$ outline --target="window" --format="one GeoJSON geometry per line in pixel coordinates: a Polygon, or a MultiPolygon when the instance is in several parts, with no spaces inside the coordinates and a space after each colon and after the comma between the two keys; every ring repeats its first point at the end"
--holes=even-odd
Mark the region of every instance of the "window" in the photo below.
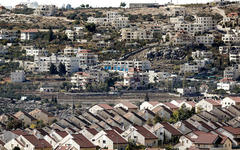
{"type": "Polygon", "coordinates": [[[105,142],[107,141],[103,140],[103,144],[107,143],[105,142]]]}

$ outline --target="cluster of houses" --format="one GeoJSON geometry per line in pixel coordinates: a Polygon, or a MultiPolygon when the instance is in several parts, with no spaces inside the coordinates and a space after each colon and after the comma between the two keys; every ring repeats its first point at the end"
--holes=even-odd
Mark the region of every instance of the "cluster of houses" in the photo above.
{"type": "Polygon", "coordinates": [[[182,150],[189,149],[204,149],[202,148],[221,150],[229,150],[239,146],[240,128],[240,122],[239,118],[240,112],[240,97],[227,97],[221,100],[203,99],[197,103],[192,101],[182,100],[173,100],[169,102],[147,101],[142,102],[139,107],[132,103],[127,101],[120,102],[114,106],[106,104],[98,104],[94,105],[80,115],[73,115],[61,119],[56,117],[41,109],[36,109],[28,113],[20,111],[13,115],[9,114],[4,114],[0,116],[2,131],[0,135],[0,146],[8,150],[18,147],[21,149],[54,149],[58,150],[63,149],[95,149],[98,147],[105,149],[113,149],[124,150],[131,142],[136,144],[145,146],[147,148],[156,148],[168,143],[174,144],[174,148],[182,150]],[[170,120],[179,109],[193,110],[194,113],[186,120],[177,120],[176,122],[170,123],[166,120],[170,120]],[[9,120],[20,120],[28,128],[22,129],[4,130],[9,120]],[[47,125],[42,128],[35,128],[34,126],[39,120],[47,125]],[[155,119],[160,117],[160,121],[155,119]]]}

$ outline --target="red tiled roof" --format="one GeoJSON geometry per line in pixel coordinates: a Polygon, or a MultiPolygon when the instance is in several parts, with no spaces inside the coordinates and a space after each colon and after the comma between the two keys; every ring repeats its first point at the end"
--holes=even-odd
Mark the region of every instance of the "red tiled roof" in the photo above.
{"type": "Polygon", "coordinates": [[[67,136],[69,134],[65,131],[54,131],[63,138],[67,136]]]}
{"type": "Polygon", "coordinates": [[[142,126],[136,126],[138,125],[134,126],[137,130],[137,132],[139,132],[143,137],[144,135],[145,139],[157,139],[157,137],[152,133],[148,130],[142,126]]]}
{"type": "Polygon", "coordinates": [[[228,97],[231,99],[236,102],[240,102],[240,97],[228,97]]]}
{"type": "Polygon", "coordinates": [[[153,105],[151,106],[155,106],[160,103],[157,101],[149,101],[149,104],[153,105]]]}
{"type": "Polygon", "coordinates": [[[113,141],[114,144],[127,144],[128,142],[115,131],[113,130],[106,130],[104,131],[108,134],[106,136],[113,141]]]}
{"type": "Polygon", "coordinates": [[[120,127],[113,126],[112,129],[116,131],[120,134],[122,134],[124,131],[119,128],[120,127]]]}
{"type": "Polygon", "coordinates": [[[139,108],[135,105],[129,102],[125,101],[121,102],[121,103],[130,109],[136,109],[139,108]]]}
{"type": "Polygon", "coordinates": [[[87,128],[86,130],[92,134],[92,135],[96,135],[98,132],[96,129],[92,128],[87,128]]]}
{"type": "Polygon", "coordinates": [[[108,110],[112,110],[113,109],[110,105],[106,104],[98,104],[98,106],[102,107],[104,109],[108,110]]]}
{"type": "Polygon", "coordinates": [[[73,140],[80,145],[81,148],[93,148],[97,147],[86,138],[86,137],[79,133],[80,134],[73,134],[72,137],[73,135],[73,140]]]}
{"type": "Polygon", "coordinates": [[[230,126],[226,126],[222,127],[222,128],[234,135],[240,135],[240,128],[234,128],[230,126]]]}
{"type": "Polygon", "coordinates": [[[27,139],[30,143],[34,145],[36,149],[48,148],[52,148],[52,147],[46,140],[42,139],[37,139],[35,136],[31,135],[23,135],[23,137],[27,139]]]}
{"type": "Polygon", "coordinates": [[[186,101],[186,103],[187,103],[193,107],[195,107],[195,103],[196,104],[194,101],[186,101]]]}
{"type": "Polygon", "coordinates": [[[165,102],[167,103],[162,103],[171,109],[177,109],[179,108],[175,105],[169,102],[165,102]]]}
{"type": "Polygon", "coordinates": [[[174,136],[181,136],[182,134],[182,133],[178,131],[178,130],[168,123],[166,122],[162,123],[161,123],[167,131],[168,131],[174,136]]]}
{"type": "Polygon", "coordinates": [[[11,131],[13,133],[19,136],[22,135],[27,135],[27,133],[25,131],[19,129],[11,131]]]}
{"type": "Polygon", "coordinates": [[[195,139],[195,143],[200,144],[214,144],[219,137],[219,135],[214,134],[210,133],[206,133],[201,131],[195,131],[194,134],[195,132],[198,136],[196,140],[195,139]]]}
{"type": "Polygon", "coordinates": [[[207,99],[204,101],[208,101],[206,102],[210,103],[215,106],[221,106],[221,103],[219,101],[211,99],[207,99]]]}

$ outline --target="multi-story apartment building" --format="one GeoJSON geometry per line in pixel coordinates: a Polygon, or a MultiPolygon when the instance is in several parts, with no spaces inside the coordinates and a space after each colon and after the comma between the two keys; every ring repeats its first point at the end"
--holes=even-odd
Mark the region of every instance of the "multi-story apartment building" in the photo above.
{"type": "Polygon", "coordinates": [[[86,89],[87,85],[87,84],[91,84],[93,82],[97,82],[97,83],[101,82],[105,82],[105,80],[109,78],[109,73],[105,72],[106,71],[96,70],[90,70],[92,71],[82,72],[78,72],[74,74],[71,78],[71,82],[73,85],[74,89],[80,89],[78,88],[86,89]]]}
{"type": "Polygon", "coordinates": [[[229,31],[225,34],[222,36],[222,39],[225,44],[239,44],[240,42],[240,34],[236,32],[234,32],[230,30],[231,31],[229,31]]]}
{"type": "Polygon", "coordinates": [[[171,17],[170,19],[170,23],[175,24],[180,24],[184,22],[184,16],[179,16],[175,17],[171,17]]]}
{"type": "Polygon", "coordinates": [[[144,87],[144,86],[148,85],[149,81],[149,76],[148,72],[142,72],[135,70],[137,69],[131,68],[128,72],[124,72],[123,76],[124,82],[123,80],[123,85],[129,87],[136,89],[140,87],[144,87]]]}
{"type": "Polygon", "coordinates": [[[11,77],[10,75],[11,81],[12,82],[21,82],[25,81],[25,72],[22,70],[16,70],[15,72],[11,72],[11,77]]]}
{"type": "Polygon", "coordinates": [[[225,68],[224,73],[224,78],[233,79],[237,79],[240,75],[240,71],[238,66],[234,66],[236,67],[229,67],[225,68]]]}
{"type": "Polygon", "coordinates": [[[65,65],[67,72],[73,73],[71,72],[77,72],[79,69],[79,63],[80,59],[77,57],[63,56],[59,56],[53,55],[51,56],[35,56],[34,58],[34,62],[36,66],[36,70],[39,72],[48,72],[51,65],[52,64],[53,64],[58,67],[58,66],[60,63],[60,62],[65,65]]]}
{"type": "Polygon", "coordinates": [[[104,61],[103,64],[102,63],[104,69],[107,70],[114,71],[127,72],[132,68],[134,68],[141,71],[146,71],[151,69],[151,66],[149,61],[139,61],[135,60],[129,61],[120,61],[112,60],[110,61],[104,61]]]}
{"type": "Polygon", "coordinates": [[[52,16],[56,13],[57,7],[54,5],[39,5],[38,8],[35,9],[34,14],[40,16],[52,16]]]}
{"type": "Polygon", "coordinates": [[[197,65],[193,65],[188,63],[184,63],[186,64],[180,65],[180,73],[198,73],[199,71],[199,66],[197,65]]]}
{"type": "Polygon", "coordinates": [[[186,14],[186,8],[184,7],[174,5],[169,7],[168,7],[170,11],[168,15],[171,16],[185,16],[186,14]]]}
{"type": "Polygon", "coordinates": [[[189,34],[186,32],[177,32],[172,38],[170,41],[171,41],[173,45],[191,45],[193,42],[193,37],[189,34]]]}
{"type": "Polygon", "coordinates": [[[196,17],[196,22],[197,24],[201,24],[203,27],[203,28],[205,31],[212,30],[216,29],[216,26],[217,22],[211,17],[196,17]]]}
{"type": "Polygon", "coordinates": [[[66,48],[64,50],[64,55],[71,56],[76,56],[76,55],[80,49],[68,46],[66,46],[66,48]]]}
{"type": "Polygon", "coordinates": [[[27,57],[28,56],[45,56],[49,53],[48,52],[46,49],[42,48],[37,48],[33,46],[29,47],[26,47],[25,49],[27,57]]]}
{"type": "Polygon", "coordinates": [[[214,43],[214,39],[215,39],[213,35],[212,34],[209,34],[205,35],[195,36],[195,42],[198,44],[210,45],[214,43]]]}
{"type": "Polygon", "coordinates": [[[212,52],[202,51],[197,50],[196,52],[192,52],[192,55],[193,59],[206,58],[212,58],[213,55],[212,52]]]}
{"type": "Polygon", "coordinates": [[[84,67],[95,65],[98,63],[98,55],[96,55],[89,50],[80,49],[79,51],[78,49],[78,52],[76,56],[79,58],[79,65],[82,67],[86,66],[84,67]]]}
{"type": "Polygon", "coordinates": [[[0,40],[13,40],[18,38],[18,34],[17,31],[13,30],[11,30],[1,29],[0,32],[0,40]]]}
{"type": "Polygon", "coordinates": [[[87,22],[90,23],[98,24],[100,25],[107,26],[105,25],[110,25],[116,28],[123,28],[128,26],[129,24],[129,22],[128,17],[124,17],[122,16],[117,12],[110,11],[106,13],[106,17],[102,18],[99,18],[89,17],[87,22]]]}
{"type": "Polygon", "coordinates": [[[21,35],[20,39],[23,41],[32,40],[37,36],[35,35],[39,32],[38,31],[37,29],[31,29],[27,30],[23,30],[21,31],[21,35]]]}
{"type": "Polygon", "coordinates": [[[220,46],[219,49],[219,53],[222,54],[227,54],[231,51],[240,51],[240,46],[220,46]]]}
{"type": "Polygon", "coordinates": [[[230,51],[229,54],[229,58],[230,62],[234,62],[239,64],[240,62],[240,51],[234,50],[235,51],[230,51]]]}
{"type": "Polygon", "coordinates": [[[134,40],[152,40],[153,38],[153,31],[145,29],[140,28],[136,28],[136,27],[134,28],[125,28],[121,29],[122,40],[129,40],[127,41],[134,40]]]}

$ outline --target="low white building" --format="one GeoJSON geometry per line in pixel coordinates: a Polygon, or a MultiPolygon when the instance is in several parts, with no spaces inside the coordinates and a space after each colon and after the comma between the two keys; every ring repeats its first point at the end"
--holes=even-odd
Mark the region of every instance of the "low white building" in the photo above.
{"type": "Polygon", "coordinates": [[[240,97],[226,97],[221,101],[222,107],[228,107],[232,105],[239,106],[240,106],[240,97]]]}
{"type": "Polygon", "coordinates": [[[106,14],[106,17],[102,18],[99,18],[89,17],[87,21],[88,23],[92,23],[101,25],[105,26],[110,25],[116,28],[123,28],[128,26],[129,24],[129,22],[128,17],[121,16],[118,12],[110,11],[109,10],[106,14]]]}
{"type": "Polygon", "coordinates": [[[198,51],[192,52],[192,55],[193,59],[206,58],[212,58],[212,54],[213,56],[212,52],[202,51],[196,50],[198,51]]]}
{"type": "Polygon", "coordinates": [[[37,48],[32,46],[32,47],[25,48],[26,54],[28,56],[46,56],[48,54],[48,50],[47,50],[43,48],[37,48]]]}
{"type": "Polygon", "coordinates": [[[121,37],[122,35],[121,39],[124,40],[130,41],[133,40],[152,40],[153,38],[153,31],[146,29],[134,27],[130,28],[125,28],[121,29],[121,37]]]}
{"type": "Polygon", "coordinates": [[[11,30],[1,29],[0,32],[0,40],[13,40],[18,38],[18,34],[16,30],[11,30]]]}
{"type": "Polygon", "coordinates": [[[34,14],[34,15],[41,16],[52,16],[56,13],[57,9],[58,8],[54,5],[40,5],[35,9],[34,14]]]}
{"type": "Polygon", "coordinates": [[[215,39],[213,35],[212,34],[209,34],[205,35],[195,36],[195,42],[198,44],[203,44],[208,46],[214,43],[214,39],[215,39]]]}
{"type": "Polygon", "coordinates": [[[218,90],[223,89],[221,90],[229,91],[235,87],[236,83],[236,82],[231,79],[225,78],[221,79],[217,84],[217,88],[218,90]]]}
{"type": "Polygon", "coordinates": [[[104,69],[107,70],[112,71],[127,72],[132,68],[136,69],[140,71],[146,71],[151,69],[151,65],[149,61],[139,61],[135,60],[123,61],[112,60],[110,61],[103,61],[103,63],[102,64],[104,69]]]}
{"type": "Polygon", "coordinates": [[[186,63],[182,65],[180,65],[180,72],[183,73],[198,73],[199,71],[199,66],[198,65],[194,65],[186,63]]]}
{"type": "Polygon", "coordinates": [[[78,57],[62,56],[57,56],[53,54],[54,55],[48,56],[35,56],[34,59],[35,67],[36,65],[36,70],[39,72],[48,72],[51,65],[52,64],[53,64],[57,67],[59,66],[60,62],[65,65],[66,69],[66,71],[71,73],[73,72],[77,72],[79,69],[79,65],[80,59],[78,57]]]}
{"type": "Polygon", "coordinates": [[[217,100],[209,99],[204,99],[200,101],[195,105],[195,110],[196,112],[203,111],[207,111],[209,112],[215,108],[221,108],[222,106],[221,107],[221,102],[217,100]]]}
{"type": "Polygon", "coordinates": [[[15,72],[11,72],[11,82],[24,82],[25,80],[25,72],[22,70],[16,70],[15,72]]]}

